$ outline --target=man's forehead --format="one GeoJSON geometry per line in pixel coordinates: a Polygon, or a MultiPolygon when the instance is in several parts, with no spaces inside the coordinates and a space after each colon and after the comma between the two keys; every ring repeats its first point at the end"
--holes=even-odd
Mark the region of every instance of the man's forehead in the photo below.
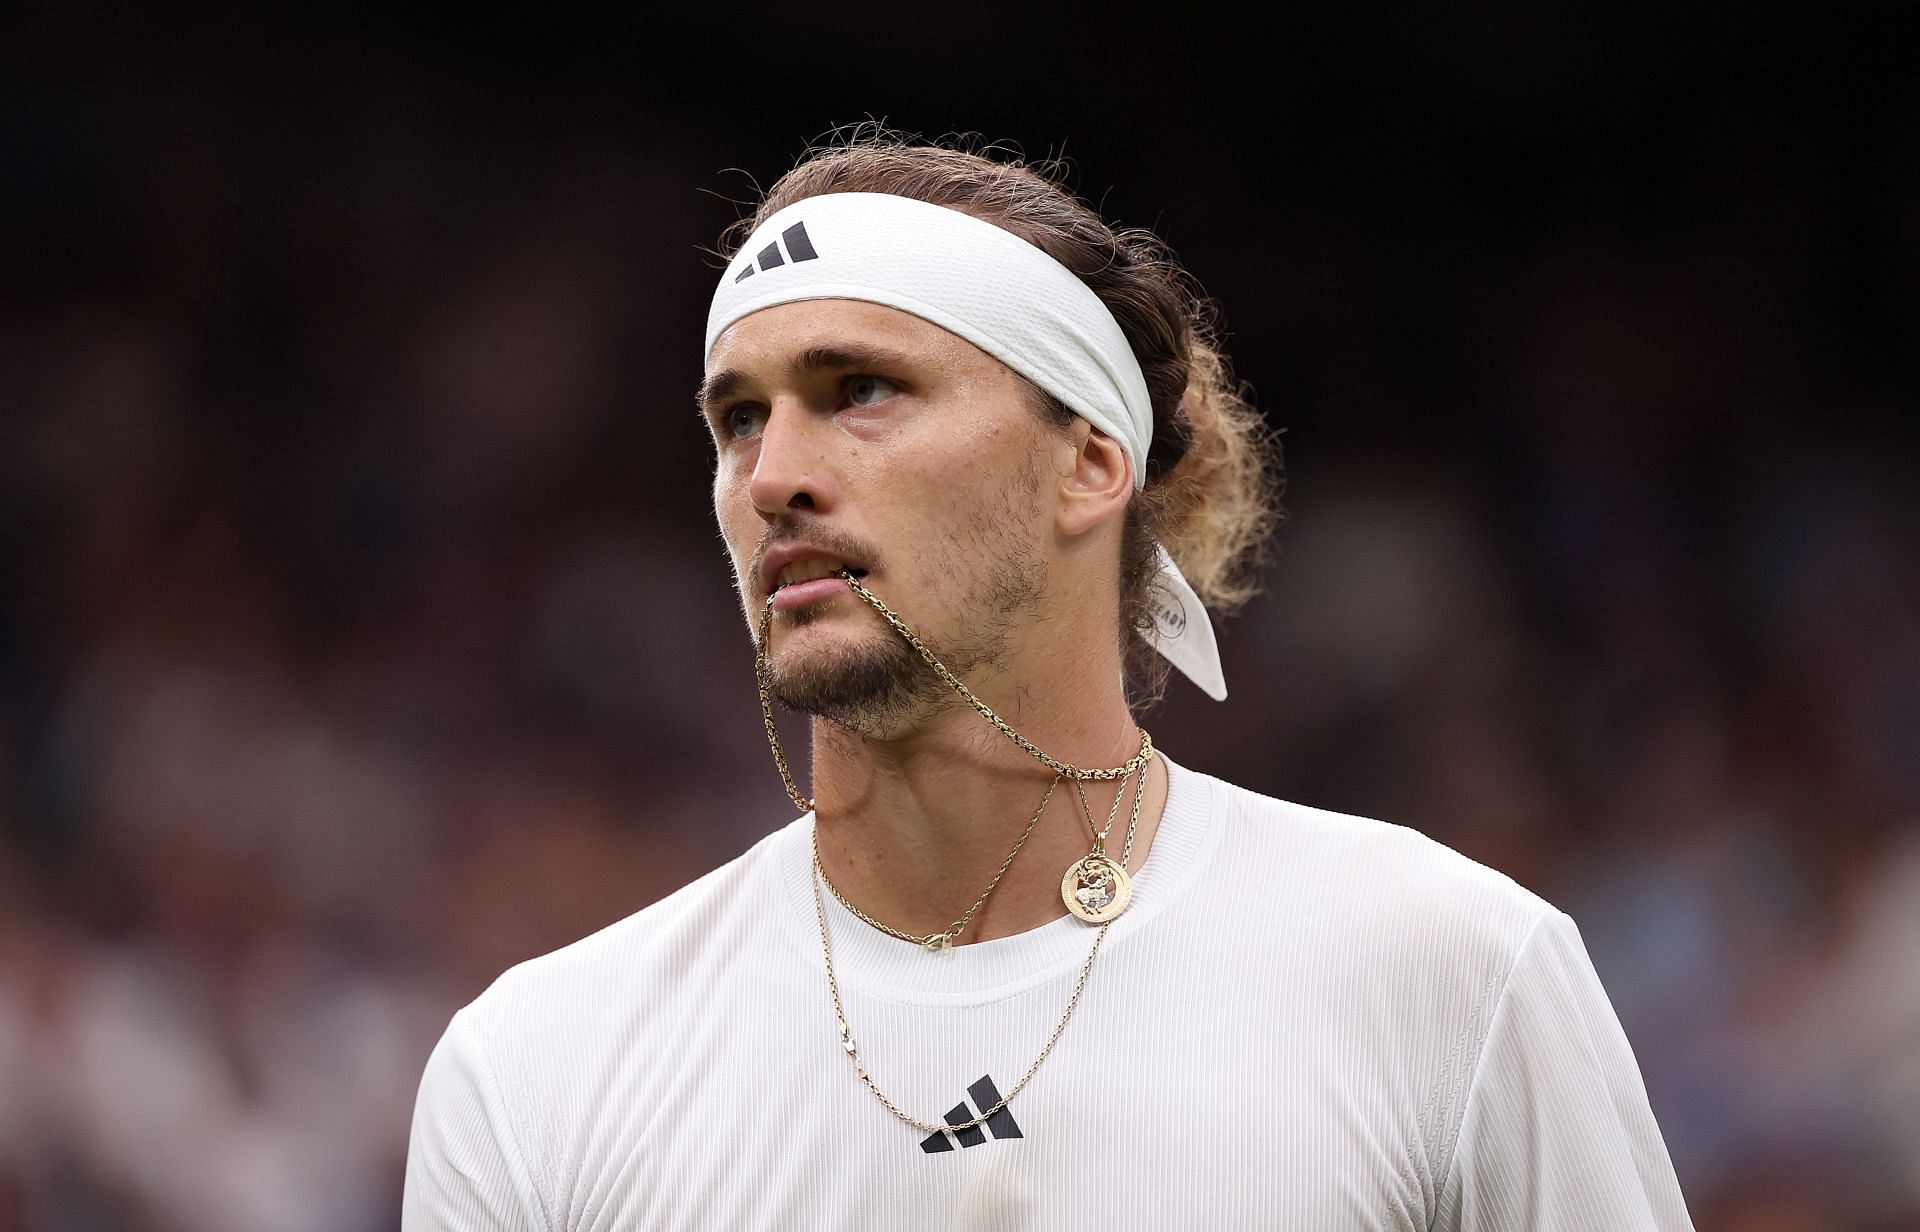
{"type": "Polygon", "coordinates": [[[898,308],[851,299],[816,299],[783,303],[748,314],[732,324],[718,336],[707,358],[706,370],[711,375],[728,369],[756,372],[769,368],[784,370],[796,366],[796,360],[812,351],[857,348],[892,352],[903,358],[939,362],[973,359],[999,363],[971,343],[944,328],[898,308]]]}

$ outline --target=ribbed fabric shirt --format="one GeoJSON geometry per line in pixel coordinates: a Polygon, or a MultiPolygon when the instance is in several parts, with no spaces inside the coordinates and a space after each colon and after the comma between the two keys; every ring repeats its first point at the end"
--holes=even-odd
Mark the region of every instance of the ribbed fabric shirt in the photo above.
{"type": "MultiPolygon", "coordinates": [[[[733,861],[610,928],[510,970],[454,1017],[426,1067],[413,1122],[402,1219],[405,1231],[708,1229],[1354,1229],[1673,1230],[1691,1226],[1632,1053],[1571,920],[1510,880],[1409,829],[1273,800],[1168,762],[1169,800],[1125,913],[1111,925],[1075,1013],[1028,1087],[985,1127],[926,1134],[895,1118],[861,1084],[843,1048],[823,972],[810,859],[811,814],[775,832],[733,861]]],[[[1025,1072],[1064,1010],[1097,929],[1069,916],[1024,933],[934,954],[876,931],[824,896],[842,997],[862,1061],[891,1098],[922,1120],[963,1122],[984,1111],[1025,1072]]]]}

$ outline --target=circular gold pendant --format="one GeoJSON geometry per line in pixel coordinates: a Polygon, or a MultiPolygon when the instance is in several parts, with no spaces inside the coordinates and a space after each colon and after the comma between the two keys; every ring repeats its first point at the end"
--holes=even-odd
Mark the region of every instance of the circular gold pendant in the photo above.
{"type": "Polygon", "coordinates": [[[1089,854],[1068,868],[1062,880],[1061,889],[1063,901],[1070,912],[1082,921],[1098,924],[1105,923],[1119,916],[1129,905],[1131,894],[1130,876],[1120,863],[1100,852],[1089,854]]]}

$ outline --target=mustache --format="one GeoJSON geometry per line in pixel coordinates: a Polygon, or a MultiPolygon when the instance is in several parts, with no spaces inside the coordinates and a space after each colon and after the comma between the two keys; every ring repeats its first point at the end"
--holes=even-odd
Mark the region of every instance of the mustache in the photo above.
{"type": "Polygon", "coordinates": [[[765,555],[775,547],[790,544],[802,544],[839,558],[850,564],[858,562],[860,568],[871,572],[877,565],[877,553],[873,546],[857,537],[835,529],[817,519],[805,518],[791,518],[767,528],[755,548],[743,581],[752,591],[757,592],[760,586],[761,568],[765,555]]]}

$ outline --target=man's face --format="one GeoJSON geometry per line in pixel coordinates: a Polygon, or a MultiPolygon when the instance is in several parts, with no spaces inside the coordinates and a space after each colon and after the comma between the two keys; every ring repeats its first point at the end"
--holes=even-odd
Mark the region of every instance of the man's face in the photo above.
{"type": "Polygon", "coordinates": [[[718,449],[713,502],[749,621],[756,630],[769,592],[775,596],[771,655],[774,691],[783,704],[877,735],[946,702],[951,696],[906,644],[830,570],[850,568],[912,627],[950,668],[980,681],[1018,654],[1022,629],[1042,603],[1053,541],[1046,428],[1035,412],[1027,386],[1004,365],[956,335],[899,310],[852,300],[817,300],[781,305],[750,314],[721,334],[709,358],[701,400],[718,449]]]}

